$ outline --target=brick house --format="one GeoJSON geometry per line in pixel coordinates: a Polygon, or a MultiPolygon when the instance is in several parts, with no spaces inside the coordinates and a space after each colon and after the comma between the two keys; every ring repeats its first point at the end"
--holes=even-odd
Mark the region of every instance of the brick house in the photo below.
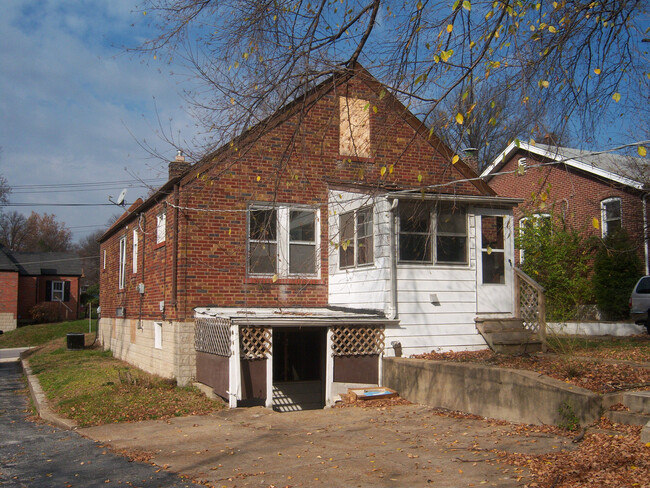
{"type": "Polygon", "coordinates": [[[645,274],[650,274],[647,200],[650,175],[647,160],[611,153],[595,154],[582,150],[521,142],[518,146],[513,142],[480,174],[499,195],[526,200],[515,211],[516,224],[526,218],[524,214],[548,215],[552,212],[561,215],[564,220],[575,229],[583,229],[595,236],[604,238],[612,230],[624,228],[637,245],[639,256],[644,264],[645,274]]]}
{"type": "Polygon", "coordinates": [[[259,124],[192,166],[179,155],[170,165],[170,180],[145,201],[138,200],[101,238],[100,342],[114,354],[146,370],[177,379],[181,385],[196,380],[209,386],[233,406],[257,404],[284,410],[326,406],[350,386],[381,384],[381,355],[407,355],[439,349],[471,350],[487,347],[474,322],[477,316],[513,316],[512,207],[519,201],[499,196],[362,67],[325,81],[259,124]]]}
{"type": "Polygon", "coordinates": [[[29,322],[32,318],[31,309],[38,303],[55,303],[58,309],[60,319],[73,320],[78,318],[79,310],[79,281],[82,274],[81,262],[76,255],[68,253],[45,252],[41,253],[13,252],[0,244],[0,330],[5,331],[15,329],[19,321],[29,322]]]}

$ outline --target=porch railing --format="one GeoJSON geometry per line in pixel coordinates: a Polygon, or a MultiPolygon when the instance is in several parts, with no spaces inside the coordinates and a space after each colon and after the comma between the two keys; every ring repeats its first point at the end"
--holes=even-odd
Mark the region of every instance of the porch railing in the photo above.
{"type": "Polygon", "coordinates": [[[537,333],[542,343],[543,350],[546,350],[546,329],[544,288],[520,269],[515,267],[514,269],[515,283],[515,317],[522,319],[524,327],[529,331],[537,333]]]}

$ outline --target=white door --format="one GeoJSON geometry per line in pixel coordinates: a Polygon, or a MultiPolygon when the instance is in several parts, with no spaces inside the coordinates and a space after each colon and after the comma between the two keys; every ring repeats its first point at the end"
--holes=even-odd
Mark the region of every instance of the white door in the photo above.
{"type": "Polygon", "coordinates": [[[512,315],[514,311],[514,278],[513,261],[514,251],[512,215],[506,211],[495,209],[477,209],[476,214],[476,245],[477,267],[477,314],[487,314],[512,315]]]}

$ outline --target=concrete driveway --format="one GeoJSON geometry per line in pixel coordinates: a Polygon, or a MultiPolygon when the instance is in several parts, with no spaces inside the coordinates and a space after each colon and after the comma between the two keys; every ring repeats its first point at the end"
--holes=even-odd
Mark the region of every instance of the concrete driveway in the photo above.
{"type": "Polygon", "coordinates": [[[512,425],[498,425],[479,420],[459,419],[438,415],[433,408],[418,405],[376,409],[347,408],[287,413],[275,413],[263,408],[228,410],[213,415],[180,418],[171,420],[109,425],[82,429],[81,434],[117,448],[150,452],[153,462],[170,470],[190,475],[217,487],[296,487],[300,486],[375,487],[432,486],[441,487],[485,486],[512,487],[525,486],[528,474],[525,470],[497,462],[499,451],[526,453],[543,453],[573,447],[569,439],[545,434],[518,435],[512,425]]]}

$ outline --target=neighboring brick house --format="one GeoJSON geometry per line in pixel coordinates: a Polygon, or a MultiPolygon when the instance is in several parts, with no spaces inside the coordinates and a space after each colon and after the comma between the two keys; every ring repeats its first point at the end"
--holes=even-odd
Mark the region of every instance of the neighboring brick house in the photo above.
{"type": "Polygon", "coordinates": [[[583,229],[595,236],[603,238],[614,229],[624,228],[638,248],[638,254],[644,265],[645,274],[649,274],[648,237],[648,222],[647,197],[649,192],[650,168],[646,159],[610,153],[595,153],[575,149],[537,144],[522,143],[518,145],[513,142],[485,169],[481,175],[499,195],[526,199],[514,212],[518,223],[527,214],[547,215],[552,211],[559,215],[575,229],[583,229]]]}
{"type": "Polygon", "coordinates": [[[101,237],[100,342],[118,357],[183,384],[196,380],[208,385],[233,406],[256,403],[279,409],[323,407],[348,387],[381,383],[381,356],[428,352],[435,348],[465,350],[487,347],[473,320],[479,315],[508,316],[513,315],[512,208],[519,201],[497,196],[477,175],[363,68],[327,80],[233,141],[191,166],[179,155],[170,165],[170,180],[145,201],[138,201],[101,237]]]}
{"type": "Polygon", "coordinates": [[[79,318],[79,280],[82,274],[81,262],[76,255],[68,253],[49,252],[37,253],[11,251],[0,244],[0,329],[5,331],[15,329],[18,323],[32,321],[31,310],[38,303],[55,303],[61,319],[72,320],[79,318]]]}

